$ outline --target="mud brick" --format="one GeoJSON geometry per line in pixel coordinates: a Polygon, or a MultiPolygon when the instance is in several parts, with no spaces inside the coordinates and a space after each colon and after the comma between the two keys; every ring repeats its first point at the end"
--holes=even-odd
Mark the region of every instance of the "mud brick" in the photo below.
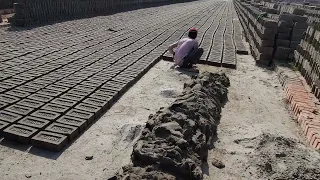
{"type": "Polygon", "coordinates": [[[5,107],[9,105],[9,104],[5,102],[1,102],[0,100],[0,110],[4,109],[5,107]]]}
{"type": "Polygon", "coordinates": [[[10,106],[6,108],[5,109],[5,110],[11,112],[21,115],[25,116],[31,113],[34,109],[35,108],[19,105],[15,104],[10,106]]]}
{"type": "Polygon", "coordinates": [[[75,86],[74,89],[81,89],[87,92],[90,92],[96,90],[97,87],[95,86],[91,86],[79,84],[80,85],[75,86]]]}
{"type": "Polygon", "coordinates": [[[294,23],[294,29],[305,29],[305,31],[308,27],[308,23],[306,22],[298,22],[294,23]]]}
{"type": "Polygon", "coordinates": [[[59,95],[63,92],[54,90],[48,89],[44,89],[40,90],[36,93],[40,94],[53,97],[59,96],[59,95]]]}
{"type": "Polygon", "coordinates": [[[93,98],[87,98],[85,99],[81,102],[85,102],[84,103],[92,105],[101,107],[105,110],[106,107],[110,105],[110,102],[109,101],[105,101],[93,98]]]}
{"type": "Polygon", "coordinates": [[[66,99],[76,101],[80,101],[86,97],[83,96],[70,93],[66,93],[62,95],[59,97],[66,99]]]}
{"type": "Polygon", "coordinates": [[[277,30],[278,33],[289,34],[290,34],[290,33],[292,30],[292,28],[284,27],[278,27],[277,30]]]}
{"type": "Polygon", "coordinates": [[[296,42],[298,41],[291,41],[290,44],[290,48],[292,48],[296,49],[297,47],[300,43],[300,41],[296,42]]]}
{"type": "Polygon", "coordinates": [[[287,47],[291,46],[290,45],[290,41],[288,40],[277,39],[276,44],[276,46],[287,47]]]}
{"type": "Polygon", "coordinates": [[[288,40],[290,39],[290,34],[284,33],[278,33],[277,35],[277,39],[288,40]]]}
{"type": "Polygon", "coordinates": [[[35,117],[29,116],[26,117],[18,121],[17,123],[20,124],[31,127],[36,128],[41,130],[45,128],[45,127],[51,123],[50,121],[35,117]]]}
{"type": "Polygon", "coordinates": [[[277,27],[277,21],[270,19],[263,19],[263,26],[267,28],[273,28],[277,27]]]}
{"type": "Polygon", "coordinates": [[[49,111],[40,109],[41,110],[38,110],[31,114],[31,116],[37,117],[45,120],[53,121],[57,119],[61,114],[56,112],[49,111]]]}
{"type": "Polygon", "coordinates": [[[20,86],[14,89],[17,90],[18,90],[26,92],[33,93],[39,90],[40,89],[42,88],[40,87],[36,87],[27,85],[24,85],[20,86]]]}
{"type": "Polygon", "coordinates": [[[45,131],[40,131],[39,133],[34,136],[31,140],[31,142],[32,146],[49,150],[50,151],[60,151],[65,147],[68,142],[68,138],[67,136],[55,133],[53,133],[45,131]]]}
{"type": "Polygon", "coordinates": [[[88,122],[89,125],[94,119],[94,113],[86,112],[82,110],[73,109],[71,110],[70,111],[66,113],[66,115],[74,117],[77,117],[82,119],[86,119],[88,122]]]}
{"type": "Polygon", "coordinates": [[[291,37],[291,41],[301,41],[303,37],[302,35],[292,35],[291,37]]]}
{"type": "Polygon", "coordinates": [[[293,21],[295,15],[289,14],[281,14],[279,17],[280,22],[282,19],[282,21],[286,21],[290,22],[293,21]]]}
{"type": "Polygon", "coordinates": [[[291,21],[287,21],[279,20],[278,25],[278,29],[281,28],[291,28],[293,26],[293,22],[291,21]]]}
{"type": "Polygon", "coordinates": [[[28,144],[30,143],[30,138],[35,135],[38,131],[38,129],[29,127],[27,126],[15,124],[12,124],[12,125],[3,130],[3,134],[4,138],[9,140],[16,141],[21,143],[28,144]]]}
{"type": "Polygon", "coordinates": [[[16,87],[14,86],[18,86],[17,85],[9,83],[4,82],[0,82],[0,87],[6,89],[10,89],[16,87]]]}
{"type": "Polygon", "coordinates": [[[4,121],[0,121],[0,136],[2,136],[3,130],[11,124],[9,123],[4,121]]]}
{"type": "Polygon", "coordinates": [[[89,112],[94,113],[96,117],[99,117],[100,116],[102,112],[102,108],[101,106],[97,106],[84,103],[82,103],[78,104],[76,107],[75,105],[75,109],[77,109],[89,112]]]}
{"type": "Polygon", "coordinates": [[[22,116],[15,113],[10,112],[2,110],[0,112],[0,120],[5,121],[11,123],[15,122],[22,118],[22,116]]]}
{"type": "Polygon", "coordinates": [[[91,92],[91,91],[79,89],[73,89],[75,88],[71,89],[71,90],[67,92],[69,93],[83,96],[84,97],[88,96],[91,92]]]}
{"type": "Polygon", "coordinates": [[[296,36],[302,36],[306,30],[307,29],[293,29],[292,34],[296,36]]]}
{"type": "Polygon", "coordinates": [[[36,94],[38,93],[31,95],[27,98],[29,98],[36,101],[44,102],[48,102],[54,98],[54,97],[46,95],[40,94],[36,94]]]}
{"type": "Polygon", "coordinates": [[[109,101],[111,104],[112,102],[115,98],[111,95],[109,95],[98,93],[94,93],[88,97],[98,99],[104,101],[109,101]]]}
{"type": "Polygon", "coordinates": [[[293,18],[293,20],[294,22],[303,23],[307,21],[307,17],[298,15],[295,15],[293,18]]]}
{"type": "Polygon", "coordinates": [[[75,87],[73,86],[77,85],[77,83],[69,82],[70,81],[66,82],[59,81],[59,82],[54,83],[54,85],[63,86],[70,88],[75,87]]]}
{"type": "Polygon", "coordinates": [[[44,103],[39,101],[37,101],[30,99],[24,99],[16,103],[19,105],[21,105],[37,109],[38,108],[42,106],[43,104],[44,106],[44,103]]]}
{"type": "Polygon", "coordinates": [[[5,94],[1,94],[0,96],[0,100],[1,102],[5,102],[9,104],[11,104],[17,102],[19,99],[20,101],[20,98],[5,94]]]}
{"type": "Polygon", "coordinates": [[[12,90],[11,90],[5,93],[6,94],[21,98],[24,98],[30,95],[31,94],[27,92],[14,89],[12,90]]]}
{"type": "Polygon", "coordinates": [[[88,124],[86,119],[82,119],[77,117],[74,117],[65,115],[63,116],[56,121],[58,123],[64,124],[72,126],[79,127],[79,133],[83,132],[87,126],[88,124]]]}
{"type": "Polygon", "coordinates": [[[65,106],[72,107],[79,102],[76,100],[72,100],[61,98],[56,98],[50,102],[52,102],[52,103],[65,106]]]}
{"type": "Polygon", "coordinates": [[[50,111],[57,112],[61,114],[63,114],[69,110],[70,108],[69,106],[65,106],[57,104],[50,103],[45,105],[40,109],[42,109],[50,111]]]}
{"type": "Polygon", "coordinates": [[[69,141],[73,140],[74,139],[78,136],[79,132],[78,127],[68,125],[57,123],[52,123],[52,124],[48,126],[45,130],[46,131],[55,133],[65,135],[68,137],[69,141]]]}
{"type": "Polygon", "coordinates": [[[46,89],[55,90],[55,91],[64,92],[68,91],[70,88],[68,87],[56,85],[53,84],[48,86],[47,85],[46,89]]]}

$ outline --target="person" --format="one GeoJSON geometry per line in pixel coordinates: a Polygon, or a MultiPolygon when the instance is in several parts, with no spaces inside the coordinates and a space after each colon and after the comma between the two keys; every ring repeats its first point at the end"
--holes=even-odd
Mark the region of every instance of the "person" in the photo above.
{"type": "Polygon", "coordinates": [[[168,51],[173,55],[174,62],[174,66],[177,65],[181,68],[185,68],[188,69],[193,68],[193,65],[198,63],[203,53],[203,49],[198,47],[198,42],[195,40],[197,36],[198,32],[196,28],[190,28],[188,32],[188,38],[183,38],[176,42],[172,44],[168,47],[168,51]],[[174,48],[176,48],[175,52],[174,48]]]}

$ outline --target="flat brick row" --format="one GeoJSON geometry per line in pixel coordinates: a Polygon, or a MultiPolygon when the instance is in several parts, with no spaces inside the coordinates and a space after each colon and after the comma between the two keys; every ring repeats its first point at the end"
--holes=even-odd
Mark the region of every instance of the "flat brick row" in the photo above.
{"type": "MultiPolygon", "coordinates": [[[[18,32],[6,31],[7,35],[3,39],[5,45],[17,44],[17,48],[5,46],[0,42],[0,72],[1,76],[0,83],[0,113],[1,131],[6,139],[13,140],[24,143],[29,143],[33,146],[55,151],[61,150],[81,134],[89,126],[96,120],[131,86],[136,82],[154,65],[160,60],[160,56],[173,41],[182,37],[190,27],[197,26],[202,40],[207,36],[214,37],[214,30],[218,28],[223,16],[228,14],[224,9],[232,10],[232,4],[220,1],[215,2],[205,1],[200,3],[192,3],[181,6],[177,5],[163,13],[163,9],[147,9],[132,17],[123,17],[122,21],[113,16],[109,16],[102,20],[93,18],[93,26],[77,26],[78,21],[73,23],[68,22],[60,24],[50,25],[32,29],[29,37],[18,32]],[[141,14],[147,18],[140,19],[141,14]],[[42,37],[37,37],[32,34],[37,34],[42,37]],[[150,15],[157,12],[159,15],[150,15]],[[29,42],[24,44],[18,42],[29,42]],[[37,41],[39,45],[32,41],[37,41]]],[[[232,24],[230,20],[228,25],[221,26],[219,34],[225,31],[232,35],[232,24]]],[[[218,38],[216,42],[221,44],[219,51],[222,56],[224,44],[218,38]]],[[[92,22],[84,19],[80,21],[90,24],[92,22]]],[[[232,15],[224,17],[224,19],[231,19],[232,15]]],[[[233,46],[233,53],[235,56],[235,50],[233,46]]]]}

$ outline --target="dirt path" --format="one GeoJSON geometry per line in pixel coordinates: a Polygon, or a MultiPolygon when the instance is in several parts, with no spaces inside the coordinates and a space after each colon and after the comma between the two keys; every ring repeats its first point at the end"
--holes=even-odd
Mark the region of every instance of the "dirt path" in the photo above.
{"type": "MultiPolygon", "coordinates": [[[[218,129],[218,138],[215,144],[215,148],[209,152],[209,157],[208,164],[203,167],[206,174],[206,179],[263,179],[272,177],[264,177],[263,171],[265,167],[259,167],[264,160],[268,161],[269,156],[273,156],[285,150],[293,149],[288,154],[301,156],[293,159],[284,159],[280,162],[273,164],[274,168],[284,172],[288,170],[294,171],[299,165],[299,160],[305,158],[312,164],[312,162],[319,163],[320,159],[319,154],[299,143],[295,144],[297,142],[305,142],[300,134],[301,132],[297,124],[290,115],[285,102],[282,87],[275,72],[262,68],[256,66],[254,59],[250,56],[238,56],[238,70],[226,70],[232,86],[229,88],[228,101],[222,111],[222,117],[218,129]],[[295,140],[294,145],[290,144],[290,148],[282,146],[277,139],[283,140],[287,138],[295,140]],[[225,168],[221,169],[214,167],[211,163],[218,160],[225,164],[225,168]],[[261,154],[261,149],[268,151],[261,154]],[[294,167],[289,167],[291,162],[294,167]]],[[[285,179],[290,177],[285,175],[285,179]]],[[[280,173],[270,173],[275,174],[280,173]]]]}

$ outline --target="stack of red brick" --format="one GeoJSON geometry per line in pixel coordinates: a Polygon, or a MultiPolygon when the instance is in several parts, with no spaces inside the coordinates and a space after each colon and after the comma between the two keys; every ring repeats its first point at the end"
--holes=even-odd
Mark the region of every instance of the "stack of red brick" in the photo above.
{"type": "Polygon", "coordinates": [[[318,110],[314,101],[313,102],[312,94],[306,90],[307,85],[306,81],[302,78],[297,77],[291,78],[286,75],[282,75],[282,77],[280,73],[280,78],[285,90],[287,100],[293,113],[302,129],[303,133],[306,137],[309,144],[314,148],[320,150],[320,116],[318,110]]]}

